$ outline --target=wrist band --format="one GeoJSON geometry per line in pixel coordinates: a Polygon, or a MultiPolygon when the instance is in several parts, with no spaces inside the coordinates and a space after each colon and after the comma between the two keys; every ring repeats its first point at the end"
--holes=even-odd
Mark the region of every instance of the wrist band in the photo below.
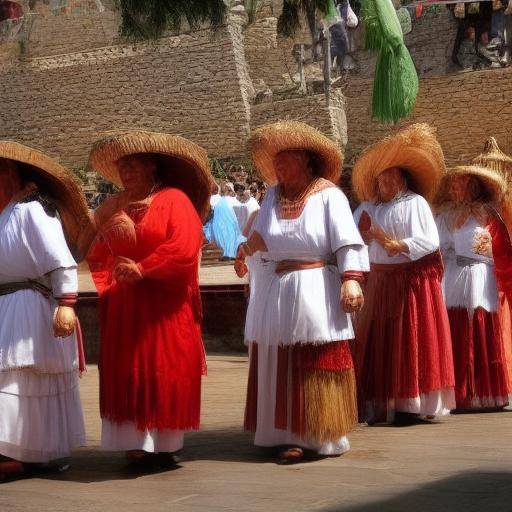
{"type": "Polygon", "coordinates": [[[77,294],[65,294],[60,297],[56,297],[59,306],[75,307],[73,306],[75,306],[77,302],[78,296],[77,294]]]}
{"type": "Polygon", "coordinates": [[[342,274],[342,282],[349,280],[354,280],[360,283],[364,282],[365,278],[363,272],[359,271],[347,271],[342,274]]]}

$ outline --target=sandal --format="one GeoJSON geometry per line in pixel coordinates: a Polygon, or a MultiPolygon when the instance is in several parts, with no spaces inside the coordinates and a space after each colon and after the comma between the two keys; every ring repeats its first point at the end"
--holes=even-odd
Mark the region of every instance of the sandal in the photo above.
{"type": "Polygon", "coordinates": [[[16,479],[24,475],[25,471],[24,465],[22,462],[14,460],[9,460],[0,462],[0,483],[2,483],[16,479]]]}
{"type": "Polygon", "coordinates": [[[283,450],[279,453],[279,463],[284,465],[287,464],[294,464],[298,463],[302,461],[304,457],[304,452],[302,448],[298,447],[290,447],[283,450]]]}

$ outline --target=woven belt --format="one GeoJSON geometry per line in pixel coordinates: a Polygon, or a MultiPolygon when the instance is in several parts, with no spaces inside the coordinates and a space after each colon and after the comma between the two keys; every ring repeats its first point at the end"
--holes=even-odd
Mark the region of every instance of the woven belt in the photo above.
{"type": "Polygon", "coordinates": [[[457,255],[456,260],[457,266],[462,267],[470,266],[478,264],[485,263],[484,261],[479,260],[469,257],[457,255]]]}
{"type": "Polygon", "coordinates": [[[0,284],[0,296],[8,295],[22,290],[33,290],[39,292],[47,298],[51,296],[52,292],[48,287],[41,283],[37,281],[20,281],[22,282],[4,283],[0,284]]]}
{"type": "Polygon", "coordinates": [[[318,268],[322,268],[329,264],[327,261],[323,260],[301,261],[299,260],[282,260],[277,263],[275,270],[276,274],[282,274],[288,272],[318,268]]]}

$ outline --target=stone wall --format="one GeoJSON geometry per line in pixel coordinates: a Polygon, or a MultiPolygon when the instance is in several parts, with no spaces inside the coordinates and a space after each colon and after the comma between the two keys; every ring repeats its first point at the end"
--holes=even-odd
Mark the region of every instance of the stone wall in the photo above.
{"type": "Polygon", "coordinates": [[[221,156],[243,154],[249,129],[249,103],[253,93],[245,62],[241,27],[233,22],[213,33],[209,30],[163,38],[157,42],[132,45],[115,43],[116,25],[113,14],[107,11],[103,13],[42,17],[36,19],[21,59],[15,58],[0,63],[0,93],[3,99],[0,109],[0,136],[36,146],[61,159],[64,164],[71,166],[84,165],[91,143],[103,132],[114,129],[140,128],[181,134],[204,146],[212,156],[221,156]]]}
{"type": "Polygon", "coordinates": [[[271,89],[280,88],[292,82],[292,78],[298,71],[298,64],[293,54],[294,44],[300,44],[311,45],[311,36],[304,22],[293,39],[280,37],[277,33],[277,17],[271,16],[257,19],[246,27],[244,31],[245,45],[245,53],[250,73],[254,80],[262,81],[271,89]]]}
{"type": "Polygon", "coordinates": [[[344,97],[340,90],[332,92],[331,105],[327,108],[324,94],[309,96],[294,96],[287,98],[278,99],[252,106],[251,114],[251,128],[282,119],[304,121],[338,141],[342,148],[347,142],[347,130],[344,97]]]}
{"type": "MultiPolygon", "coordinates": [[[[431,123],[438,129],[438,136],[442,144],[448,164],[465,163],[482,151],[485,140],[492,135],[496,137],[501,148],[508,154],[512,154],[512,67],[421,78],[420,91],[412,117],[405,124],[422,121],[431,123]]],[[[365,147],[390,132],[399,128],[403,123],[394,128],[370,121],[370,109],[372,81],[363,79],[351,79],[345,90],[347,106],[348,144],[346,151],[346,161],[352,162],[365,147]]]]}

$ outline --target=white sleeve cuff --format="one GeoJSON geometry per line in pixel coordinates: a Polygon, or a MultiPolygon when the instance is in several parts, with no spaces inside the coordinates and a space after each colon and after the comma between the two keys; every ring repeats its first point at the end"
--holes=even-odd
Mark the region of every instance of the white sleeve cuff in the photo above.
{"type": "Polygon", "coordinates": [[[66,268],[58,268],[50,273],[50,280],[51,280],[53,296],[57,298],[67,294],[74,294],[78,293],[78,279],[76,267],[70,267],[66,268]]]}
{"type": "Polygon", "coordinates": [[[367,246],[363,246],[349,245],[350,246],[345,246],[336,251],[337,265],[341,274],[348,271],[367,272],[371,269],[370,268],[367,246]]]}

